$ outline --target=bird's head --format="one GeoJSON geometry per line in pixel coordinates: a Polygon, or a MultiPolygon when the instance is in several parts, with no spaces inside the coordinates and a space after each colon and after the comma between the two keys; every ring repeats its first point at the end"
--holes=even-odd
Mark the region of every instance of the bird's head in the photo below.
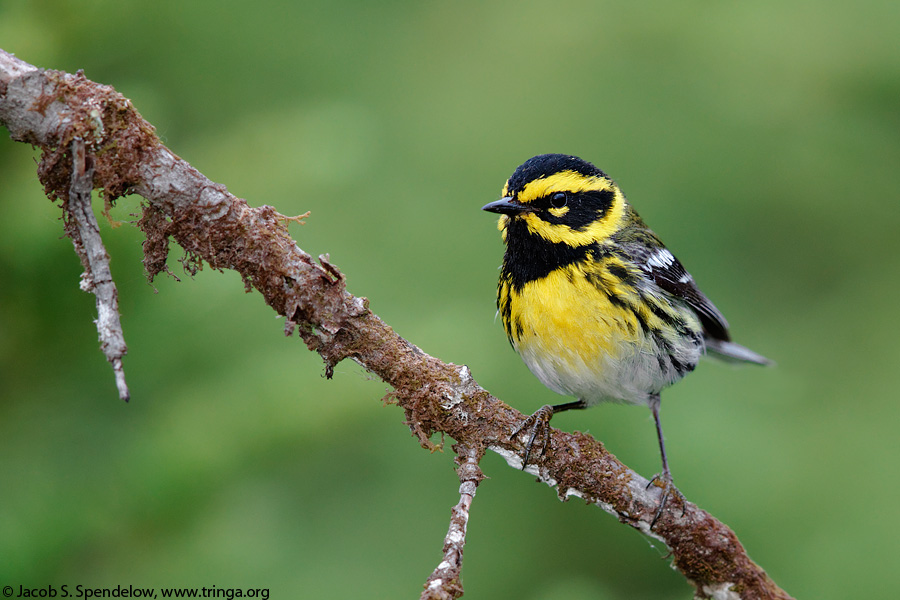
{"type": "Polygon", "coordinates": [[[484,206],[483,210],[500,214],[498,225],[506,241],[508,236],[533,235],[555,244],[563,243],[572,246],[581,246],[605,240],[618,230],[625,212],[626,202],[625,197],[613,181],[597,167],[577,157],[559,154],[546,154],[533,157],[518,167],[503,187],[501,198],[484,206]]]}

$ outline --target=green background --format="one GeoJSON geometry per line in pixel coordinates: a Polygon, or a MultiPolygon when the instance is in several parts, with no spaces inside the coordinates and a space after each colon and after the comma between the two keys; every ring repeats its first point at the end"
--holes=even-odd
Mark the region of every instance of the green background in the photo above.
{"type": "MultiPolygon", "coordinates": [[[[271,204],[285,215],[313,211],[306,227],[290,226],[300,246],[314,255],[328,252],[354,292],[402,335],[436,357],[468,366],[485,388],[525,412],[559,399],[526,371],[494,319],[494,290],[502,250],[493,215],[481,212],[516,166],[537,152],[577,153],[606,170],[730,320],[735,339],[778,361],[776,369],[732,368],[709,362],[663,395],[663,419],[675,481],[687,496],[734,528],[752,557],[797,598],[872,598],[895,588],[894,547],[900,528],[898,505],[898,309],[900,261],[900,2],[426,2],[245,2],[1,0],[0,47],[37,66],[84,73],[129,97],[173,151],[253,205],[271,204]]],[[[162,276],[151,287],[142,276],[140,232],[101,224],[119,291],[128,352],[125,366],[134,399],[127,405],[117,400],[111,372],[98,348],[93,297],[78,290],[80,263],[61,233],[60,210],[41,195],[32,149],[3,134],[0,155],[0,585],[269,587],[272,598],[413,598],[438,560],[451,506],[459,499],[451,452],[423,452],[403,424],[402,410],[381,404],[387,386],[348,361],[326,382],[320,359],[291,337],[257,294],[245,294],[238,275],[205,269],[193,279],[182,273],[177,247],[169,260],[181,283],[162,276]]],[[[689,598],[692,590],[668,565],[665,549],[577,499],[561,504],[552,491],[490,454],[472,511],[463,575],[467,598],[689,598]]],[[[604,406],[555,418],[556,427],[591,431],[621,459],[647,477],[658,471],[658,453],[649,410],[604,406]]],[[[120,199],[113,217],[128,221],[140,198],[120,199]]]]}

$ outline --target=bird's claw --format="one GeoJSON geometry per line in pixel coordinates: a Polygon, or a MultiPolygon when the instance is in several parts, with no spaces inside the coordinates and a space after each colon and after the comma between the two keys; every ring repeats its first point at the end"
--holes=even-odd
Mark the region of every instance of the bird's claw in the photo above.
{"type": "Polygon", "coordinates": [[[524,420],[521,426],[516,429],[509,438],[514,439],[521,433],[531,427],[531,432],[525,447],[525,451],[522,463],[522,471],[527,464],[539,430],[543,429],[544,433],[541,445],[541,456],[543,456],[547,448],[550,444],[550,430],[549,423],[554,413],[553,407],[549,405],[545,405],[524,420]]]}
{"type": "Polygon", "coordinates": [[[663,472],[655,475],[647,484],[646,489],[653,485],[657,485],[663,489],[662,497],[650,525],[651,530],[660,518],[670,496],[674,496],[678,498],[682,508],[681,516],[684,516],[686,509],[686,500],[683,494],[674,486],[671,474],[667,472],[663,472]]]}

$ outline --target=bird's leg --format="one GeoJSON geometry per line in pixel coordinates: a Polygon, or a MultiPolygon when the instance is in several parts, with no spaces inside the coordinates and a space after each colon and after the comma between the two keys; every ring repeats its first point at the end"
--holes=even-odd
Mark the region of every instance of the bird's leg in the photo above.
{"type": "Polygon", "coordinates": [[[678,496],[682,504],[682,516],[686,507],[684,497],[679,490],[675,488],[668,464],[660,418],[659,414],[660,402],[660,395],[656,394],[651,400],[650,407],[654,418],[660,449],[662,461],[662,473],[655,475],[648,484],[647,488],[658,482],[662,484],[663,494],[653,519],[650,525],[650,529],[654,526],[661,515],[669,497],[673,493],[678,496]]]}
{"type": "Polygon", "coordinates": [[[541,455],[543,455],[550,443],[550,430],[549,423],[554,414],[574,409],[583,409],[588,406],[584,401],[580,400],[558,405],[544,405],[534,413],[523,421],[522,425],[515,430],[511,435],[511,439],[515,438],[522,432],[531,427],[531,432],[525,447],[525,452],[522,464],[522,470],[528,464],[528,460],[539,430],[544,429],[543,441],[541,444],[541,455]]]}

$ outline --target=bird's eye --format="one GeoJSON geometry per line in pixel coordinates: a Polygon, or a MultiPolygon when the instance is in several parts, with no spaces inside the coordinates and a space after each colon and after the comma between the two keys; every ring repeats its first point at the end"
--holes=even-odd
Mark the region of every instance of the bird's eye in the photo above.
{"type": "Polygon", "coordinates": [[[551,205],[555,208],[563,208],[567,203],[567,196],[565,192],[556,192],[550,197],[551,205]]]}

